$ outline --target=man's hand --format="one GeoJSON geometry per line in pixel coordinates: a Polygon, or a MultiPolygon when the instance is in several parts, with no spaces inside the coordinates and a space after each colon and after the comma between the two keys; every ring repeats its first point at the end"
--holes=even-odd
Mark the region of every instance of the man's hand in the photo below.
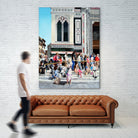
{"type": "Polygon", "coordinates": [[[28,93],[27,95],[27,100],[30,100],[31,98],[31,97],[28,93]]]}

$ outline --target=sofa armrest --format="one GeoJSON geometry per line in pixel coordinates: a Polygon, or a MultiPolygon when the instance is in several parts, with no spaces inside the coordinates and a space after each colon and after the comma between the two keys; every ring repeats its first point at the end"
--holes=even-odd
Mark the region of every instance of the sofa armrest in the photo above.
{"type": "Polygon", "coordinates": [[[113,112],[114,114],[114,109],[118,107],[118,102],[114,99],[108,96],[104,96],[103,98],[102,96],[101,102],[101,106],[106,110],[108,118],[109,117],[113,116],[112,115],[113,112]],[[113,111],[112,112],[112,110],[113,110],[113,111]]]}
{"type": "Polygon", "coordinates": [[[36,96],[31,96],[30,103],[30,111],[29,115],[31,116],[32,114],[32,110],[34,110],[37,105],[37,101],[36,96]]]}

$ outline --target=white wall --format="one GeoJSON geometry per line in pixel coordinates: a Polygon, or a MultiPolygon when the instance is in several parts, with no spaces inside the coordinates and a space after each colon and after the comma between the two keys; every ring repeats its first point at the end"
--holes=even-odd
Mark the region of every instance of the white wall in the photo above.
{"type": "Polygon", "coordinates": [[[77,94],[81,95],[106,94],[118,100],[120,105],[116,112],[118,116],[138,116],[138,111],[136,109],[138,102],[138,53],[137,55],[138,49],[138,0],[94,0],[84,0],[86,1],[78,0],[68,0],[65,4],[65,0],[25,0],[0,0],[0,108],[3,108],[4,113],[0,116],[9,116],[6,113],[10,112],[12,108],[18,107],[17,101],[19,101],[17,94],[16,69],[17,66],[20,61],[20,53],[25,50],[31,51],[32,57],[32,71],[31,75],[32,93],[37,94],[73,94],[73,95],[77,94]],[[101,89],[83,89],[79,90],[75,89],[71,90],[54,90],[50,89],[40,90],[38,84],[38,7],[46,7],[62,7],[66,6],[71,7],[75,6],[82,7],[101,7],[101,89]]]}

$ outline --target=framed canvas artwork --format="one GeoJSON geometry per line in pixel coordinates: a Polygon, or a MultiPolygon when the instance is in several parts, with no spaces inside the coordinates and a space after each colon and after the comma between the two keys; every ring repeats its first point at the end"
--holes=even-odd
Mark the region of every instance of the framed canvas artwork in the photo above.
{"type": "Polygon", "coordinates": [[[100,8],[90,7],[40,7],[39,10],[39,87],[42,89],[49,89],[47,88],[55,89],[59,89],[57,88],[63,89],[67,88],[68,89],[75,88],[79,89],[88,88],[100,88],[100,8]]]}

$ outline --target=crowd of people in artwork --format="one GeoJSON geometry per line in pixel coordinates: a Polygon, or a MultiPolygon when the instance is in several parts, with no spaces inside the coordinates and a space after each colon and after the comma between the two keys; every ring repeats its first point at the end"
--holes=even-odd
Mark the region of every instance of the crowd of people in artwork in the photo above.
{"type": "Polygon", "coordinates": [[[81,53],[75,52],[75,51],[71,54],[73,55],[68,55],[67,51],[64,56],[59,55],[61,54],[55,53],[57,54],[50,58],[49,59],[46,53],[45,55],[40,57],[39,69],[39,73],[42,74],[44,74],[48,71],[46,70],[50,70],[50,75],[49,79],[54,80],[55,85],[56,84],[59,84],[61,80],[62,77],[66,77],[67,83],[67,84],[71,84],[72,76],[73,71],[79,78],[83,78],[84,75],[88,75],[94,78],[95,80],[97,77],[97,71],[99,70],[100,66],[99,61],[100,63],[100,58],[99,54],[94,54],[94,53],[88,56],[81,53]]]}

